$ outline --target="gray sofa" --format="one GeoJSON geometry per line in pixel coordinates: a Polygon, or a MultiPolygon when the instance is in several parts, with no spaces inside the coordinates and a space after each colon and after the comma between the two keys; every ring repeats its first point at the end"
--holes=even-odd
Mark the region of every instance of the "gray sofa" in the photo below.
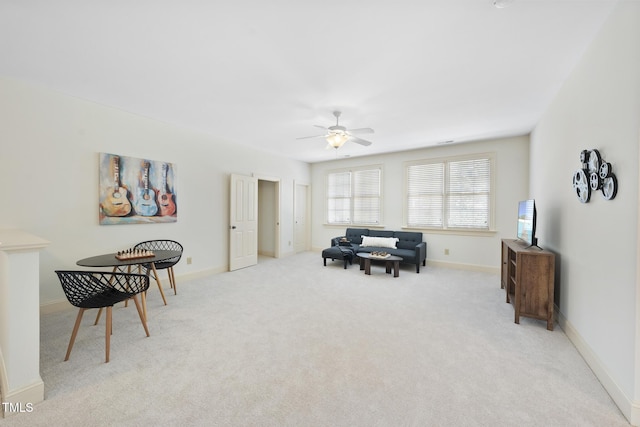
{"type": "Polygon", "coordinates": [[[416,273],[420,272],[420,265],[425,266],[427,247],[421,232],[410,232],[356,228],[347,228],[344,236],[334,237],[331,241],[331,246],[346,245],[340,241],[346,237],[348,243],[353,249],[356,254],[360,252],[367,252],[382,251],[401,257],[403,263],[408,263],[416,265],[416,273]],[[362,236],[397,238],[396,249],[384,247],[366,246],[362,246],[362,236]]]}

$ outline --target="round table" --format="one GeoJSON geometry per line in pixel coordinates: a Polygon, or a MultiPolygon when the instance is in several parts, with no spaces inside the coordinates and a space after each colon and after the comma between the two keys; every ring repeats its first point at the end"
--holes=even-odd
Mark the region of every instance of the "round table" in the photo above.
{"type": "MultiPolygon", "coordinates": [[[[116,258],[117,253],[99,255],[82,259],[76,262],[77,265],[87,267],[113,267],[113,271],[126,266],[129,273],[132,265],[149,265],[152,270],[165,306],[167,303],[155,265],[157,263],[181,256],[181,252],[173,250],[153,250],[154,256],[141,258],[121,259],[116,258]]],[[[147,313],[146,306],[146,298],[145,293],[142,294],[143,306],[143,310],[145,318],[147,313]]]]}
{"type": "Polygon", "coordinates": [[[125,259],[123,260],[116,258],[117,253],[114,253],[99,255],[82,259],[76,262],[76,265],[88,267],[119,267],[144,264],[152,264],[181,256],[181,251],[165,250],[155,250],[153,257],[138,258],[132,259],[125,259]]]}

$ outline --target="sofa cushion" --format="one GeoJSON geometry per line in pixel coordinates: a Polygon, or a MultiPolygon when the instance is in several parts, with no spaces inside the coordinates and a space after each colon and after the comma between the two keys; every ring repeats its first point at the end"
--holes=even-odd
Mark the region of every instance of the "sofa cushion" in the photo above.
{"type": "Polygon", "coordinates": [[[397,249],[390,251],[393,255],[400,256],[404,261],[409,262],[414,262],[416,258],[416,254],[415,250],[403,249],[397,249]]]}
{"type": "Polygon", "coordinates": [[[349,247],[333,246],[323,250],[322,253],[322,257],[324,258],[341,259],[339,260],[346,259],[351,260],[355,254],[352,248],[349,247]]]}
{"type": "MultiPolygon", "coordinates": [[[[369,229],[353,228],[348,228],[347,227],[345,236],[351,243],[358,244],[358,245],[362,243],[362,239],[361,236],[363,235],[368,236],[369,234],[369,229]]],[[[393,236],[388,236],[391,237],[393,236]]]]}
{"type": "Polygon", "coordinates": [[[391,237],[383,237],[367,236],[363,235],[362,240],[361,247],[370,247],[391,248],[395,248],[399,238],[391,237]]]}
{"type": "Polygon", "coordinates": [[[422,233],[416,232],[402,232],[398,231],[394,232],[394,236],[399,239],[397,247],[403,249],[415,249],[416,245],[421,243],[423,238],[422,233]]]}
{"type": "Polygon", "coordinates": [[[384,237],[388,238],[395,237],[394,235],[394,231],[384,230],[369,230],[368,236],[380,237],[384,237]]]}

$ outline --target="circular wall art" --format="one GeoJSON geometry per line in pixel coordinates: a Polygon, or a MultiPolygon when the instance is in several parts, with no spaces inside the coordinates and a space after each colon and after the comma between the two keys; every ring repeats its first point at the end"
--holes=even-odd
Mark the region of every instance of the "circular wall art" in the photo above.
{"type": "Polygon", "coordinates": [[[573,187],[579,200],[583,203],[587,203],[590,199],[590,195],[591,191],[589,182],[587,181],[587,177],[586,173],[584,169],[579,169],[581,170],[576,171],[573,177],[573,187]]]}
{"type": "Polygon", "coordinates": [[[581,203],[586,203],[590,201],[591,192],[601,190],[603,196],[605,200],[612,200],[617,195],[617,179],[613,172],[613,168],[611,164],[603,160],[601,155],[597,149],[591,150],[582,150],[580,154],[580,160],[582,167],[574,173],[572,181],[573,187],[577,197],[581,203]]]}

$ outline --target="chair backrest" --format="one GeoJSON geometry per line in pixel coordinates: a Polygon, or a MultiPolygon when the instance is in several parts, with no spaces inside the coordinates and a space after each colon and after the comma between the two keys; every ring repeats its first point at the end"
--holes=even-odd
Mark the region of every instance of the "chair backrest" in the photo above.
{"type": "Polygon", "coordinates": [[[134,246],[134,249],[151,250],[151,251],[158,250],[169,250],[180,251],[181,255],[161,262],[161,263],[156,264],[156,268],[166,268],[174,265],[178,263],[181,258],[183,250],[183,246],[179,242],[172,240],[151,240],[147,241],[141,242],[134,246]]]}
{"type": "Polygon", "coordinates": [[[157,250],[173,250],[183,252],[183,246],[179,242],[172,240],[150,240],[148,241],[140,242],[134,246],[134,249],[157,250]]]}
{"type": "Polygon", "coordinates": [[[72,305],[82,308],[94,308],[107,307],[130,298],[139,293],[147,290],[149,286],[149,275],[143,274],[65,270],[56,270],[59,279],[66,297],[72,305]]]}

